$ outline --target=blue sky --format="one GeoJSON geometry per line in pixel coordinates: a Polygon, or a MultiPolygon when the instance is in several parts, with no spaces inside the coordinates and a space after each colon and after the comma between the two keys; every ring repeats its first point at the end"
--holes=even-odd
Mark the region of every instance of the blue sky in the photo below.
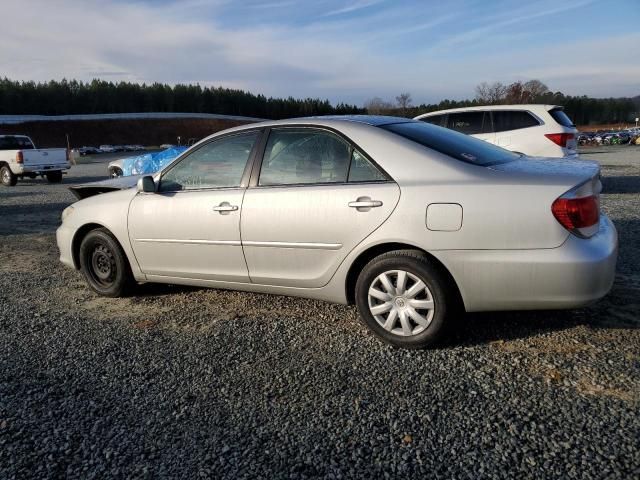
{"type": "Polygon", "coordinates": [[[473,97],[475,85],[483,81],[508,83],[537,77],[553,89],[572,95],[613,96],[640,95],[640,0],[535,0],[529,1],[483,0],[418,1],[414,0],[324,0],[306,1],[284,0],[136,0],[3,0],[3,17],[13,21],[3,23],[3,39],[0,43],[0,75],[22,80],[44,80],[65,78],[123,80],[142,82],[193,83],[227,86],[275,96],[316,97],[359,104],[374,96],[392,100],[400,92],[410,92],[415,103],[473,97]]]}

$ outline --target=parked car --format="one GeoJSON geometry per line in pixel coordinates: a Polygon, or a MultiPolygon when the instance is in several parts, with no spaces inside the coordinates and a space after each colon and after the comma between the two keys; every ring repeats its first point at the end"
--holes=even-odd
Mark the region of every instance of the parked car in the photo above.
{"type": "Polygon", "coordinates": [[[101,152],[106,153],[113,153],[117,151],[115,146],[106,144],[104,145],[100,145],[99,149],[100,149],[101,152]]]}
{"type": "Polygon", "coordinates": [[[102,151],[98,148],[90,146],[83,146],[78,149],[79,155],[83,156],[102,153],[102,151]]]}
{"type": "Polygon", "coordinates": [[[148,153],[143,155],[121,158],[113,161],[108,164],[108,173],[110,177],[115,178],[123,176],[146,174],[154,173],[158,171],[163,167],[175,159],[186,150],[186,147],[173,147],[162,151],[153,153],[148,153]]]}
{"type": "Polygon", "coordinates": [[[561,106],[532,104],[530,105],[503,105],[471,107],[437,111],[419,115],[415,119],[447,128],[476,137],[509,150],[532,156],[563,158],[577,157],[577,141],[578,131],[561,106]]]}
{"type": "Polygon", "coordinates": [[[4,186],[15,186],[19,178],[35,178],[39,175],[46,177],[50,183],[58,183],[62,181],[63,173],[70,168],[69,157],[69,152],[64,148],[36,149],[34,143],[28,136],[20,135],[0,135],[0,180],[4,186]]]}
{"type": "Polygon", "coordinates": [[[459,311],[571,308],[585,305],[607,294],[613,282],[617,253],[617,234],[612,222],[599,210],[600,172],[597,162],[527,158],[463,134],[417,121],[392,117],[338,116],[263,122],[229,129],[204,139],[154,176],[128,177],[72,187],[78,197],[86,197],[65,209],[56,235],[62,263],[81,270],[89,286],[101,296],[121,296],[134,281],[193,285],[308,297],[340,303],[355,303],[363,320],[379,338],[394,345],[411,348],[426,347],[441,337],[459,311]]]}

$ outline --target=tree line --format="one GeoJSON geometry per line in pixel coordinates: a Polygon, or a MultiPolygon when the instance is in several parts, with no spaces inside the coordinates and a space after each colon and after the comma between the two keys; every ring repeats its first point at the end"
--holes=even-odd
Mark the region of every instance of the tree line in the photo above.
{"type": "Polygon", "coordinates": [[[375,97],[365,102],[365,109],[372,114],[382,114],[414,117],[420,114],[440,110],[487,105],[512,104],[525,104],[529,103],[559,105],[564,106],[564,110],[576,125],[634,123],[635,117],[640,117],[640,95],[632,98],[625,97],[619,98],[594,98],[586,96],[574,96],[564,95],[561,91],[553,92],[540,80],[535,79],[525,82],[518,81],[508,85],[498,82],[491,83],[483,82],[476,87],[474,99],[458,100],[446,99],[436,104],[428,104],[412,105],[410,93],[403,93],[397,96],[395,103],[375,97]]]}
{"type": "Polygon", "coordinates": [[[5,78],[0,80],[0,115],[21,114],[38,114],[43,115],[157,112],[211,113],[276,119],[315,115],[370,113],[413,117],[423,113],[445,109],[492,104],[511,104],[540,103],[564,106],[566,112],[577,125],[602,124],[633,122],[634,118],[640,116],[640,96],[632,98],[593,98],[585,96],[571,96],[551,91],[542,81],[515,82],[509,85],[499,82],[479,84],[475,90],[475,98],[463,100],[443,100],[436,104],[412,105],[411,93],[402,93],[392,102],[375,97],[365,102],[364,108],[344,103],[333,105],[326,99],[310,98],[303,99],[267,97],[236,89],[179,84],[173,86],[161,83],[143,84],[127,82],[111,82],[95,79],[90,82],[67,80],[43,82],[15,81],[5,78]]]}
{"type": "Polygon", "coordinates": [[[267,97],[236,89],[179,84],[172,86],[162,83],[142,84],[127,82],[111,82],[95,79],[90,82],[67,80],[43,82],[24,81],[20,82],[5,78],[0,80],[0,114],[31,114],[44,115],[89,114],[145,112],[169,112],[210,113],[275,119],[315,115],[365,113],[362,108],[342,103],[333,106],[329,101],[316,98],[296,99],[292,97],[284,98],[267,97]]]}

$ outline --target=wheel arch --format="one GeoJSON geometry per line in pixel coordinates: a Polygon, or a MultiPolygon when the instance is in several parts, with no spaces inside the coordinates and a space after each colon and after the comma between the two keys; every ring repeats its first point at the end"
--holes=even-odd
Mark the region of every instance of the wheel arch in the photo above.
{"type": "Polygon", "coordinates": [[[71,247],[73,264],[77,271],[80,267],[80,248],[82,241],[86,236],[90,232],[97,229],[104,229],[111,235],[121,248],[126,258],[130,269],[132,266],[132,262],[122,244],[114,233],[109,228],[102,224],[98,223],[87,223],[77,229],[73,237],[71,247]]]}
{"type": "Polygon", "coordinates": [[[367,263],[378,256],[392,251],[401,250],[412,250],[417,251],[425,255],[446,277],[450,287],[454,289],[461,306],[464,308],[464,301],[459,287],[452,274],[440,260],[425,250],[414,245],[397,242],[391,242],[373,245],[361,252],[352,263],[346,276],[345,287],[345,292],[348,303],[355,304],[355,287],[358,276],[367,263]]]}

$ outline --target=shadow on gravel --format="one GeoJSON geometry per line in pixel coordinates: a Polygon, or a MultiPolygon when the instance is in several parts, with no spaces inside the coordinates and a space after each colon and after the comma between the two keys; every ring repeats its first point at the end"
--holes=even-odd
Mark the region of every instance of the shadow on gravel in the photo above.
{"type": "Polygon", "coordinates": [[[602,194],[627,194],[640,193],[640,176],[606,176],[602,178],[603,188],[602,194]]]}
{"type": "Polygon", "coordinates": [[[71,202],[58,202],[60,203],[39,204],[35,206],[31,204],[19,205],[10,205],[0,209],[0,236],[26,234],[41,234],[54,232],[60,223],[60,217],[62,210],[68,206],[71,202]]]}
{"type": "Polygon", "coordinates": [[[203,290],[208,290],[207,288],[182,285],[178,285],[154,283],[144,283],[136,286],[130,296],[131,297],[152,297],[172,294],[187,293],[203,290]]]}
{"type": "Polygon", "coordinates": [[[20,197],[33,196],[33,192],[16,191],[12,191],[8,189],[3,189],[1,190],[0,191],[0,200],[4,198],[15,198],[20,197]]]}
{"type": "Polygon", "coordinates": [[[486,344],[498,341],[504,341],[527,338],[543,334],[572,328],[583,323],[583,318],[574,311],[515,311],[511,312],[493,312],[471,313],[465,314],[458,320],[454,333],[443,347],[468,346],[474,346],[486,344]]]}

